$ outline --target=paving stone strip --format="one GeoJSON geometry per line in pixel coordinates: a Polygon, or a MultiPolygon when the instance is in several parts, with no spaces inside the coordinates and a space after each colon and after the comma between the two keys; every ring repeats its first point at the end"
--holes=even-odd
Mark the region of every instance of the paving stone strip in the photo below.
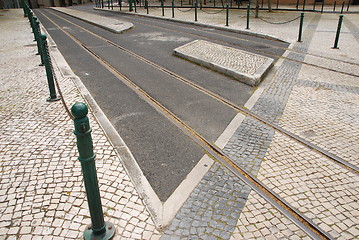
{"type": "Polygon", "coordinates": [[[273,59],[245,51],[217,44],[202,40],[196,40],[174,49],[174,54],[181,57],[201,65],[228,75],[240,81],[248,84],[252,86],[257,86],[261,81],[272,66],[274,61],[273,59]]]}

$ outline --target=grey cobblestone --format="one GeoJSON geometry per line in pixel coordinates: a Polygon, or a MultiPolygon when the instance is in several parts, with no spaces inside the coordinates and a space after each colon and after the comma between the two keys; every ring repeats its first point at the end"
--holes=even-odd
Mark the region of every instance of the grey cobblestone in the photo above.
{"type": "MultiPolygon", "coordinates": [[[[64,239],[80,239],[84,229],[90,221],[87,203],[83,185],[80,163],[77,159],[77,151],[75,139],[73,132],[73,123],[67,115],[60,102],[47,103],[46,99],[48,91],[44,69],[38,66],[40,60],[36,54],[36,47],[33,43],[29,24],[23,17],[22,10],[18,9],[4,14],[7,20],[1,19],[1,36],[0,63],[2,67],[0,90],[0,147],[1,151],[0,160],[0,188],[2,194],[0,198],[0,237],[10,239],[41,239],[50,235],[64,239]],[[17,22],[18,31],[12,31],[13,21],[17,22]]],[[[106,220],[113,222],[117,228],[117,234],[116,239],[126,236],[133,239],[141,239],[145,236],[154,240],[159,233],[156,229],[148,212],[125,171],[115,150],[106,138],[91,112],[89,116],[91,122],[94,152],[98,152],[96,160],[103,207],[106,220]],[[126,198],[126,202],[116,201],[118,196],[126,198]],[[124,225],[120,225],[121,219],[125,219],[124,225]]],[[[70,78],[63,78],[57,68],[55,70],[64,94],[68,103],[84,100],[70,78]]]]}
{"type": "Polygon", "coordinates": [[[234,176],[219,164],[215,163],[208,173],[204,177],[180,210],[179,211],[172,223],[164,233],[164,236],[160,239],[172,239],[172,237],[179,237],[179,239],[210,239],[227,239],[231,236],[228,234],[233,231],[241,210],[244,206],[244,199],[249,195],[249,188],[240,183],[234,176]]]}

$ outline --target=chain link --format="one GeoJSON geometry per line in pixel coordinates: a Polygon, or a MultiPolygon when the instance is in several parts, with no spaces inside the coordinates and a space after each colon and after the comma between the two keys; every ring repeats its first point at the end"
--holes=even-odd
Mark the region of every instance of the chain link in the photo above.
{"type": "Polygon", "coordinates": [[[217,14],[222,12],[226,9],[222,8],[221,10],[214,12],[209,12],[202,9],[204,8],[200,9],[202,12],[209,14],[217,14]]]}
{"type": "Polygon", "coordinates": [[[51,68],[51,70],[56,86],[62,103],[69,117],[73,120],[74,118],[69,109],[67,106],[67,105],[64,98],[59,84],[57,79],[56,74],[54,70],[54,68],[52,64],[52,60],[49,49],[46,39],[44,43],[45,52],[48,58],[49,63],[51,68]]]}
{"type": "MultiPolygon", "coordinates": [[[[300,18],[300,16],[297,17],[288,21],[282,22],[272,22],[264,19],[259,16],[258,17],[259,19],[267,23],[272,24],[286,24],[294,21],[300,18]]],[[[252,10],[251,10],[254,15],[256,13],[252,10]]]]}
{"type": "Polygon", "coordinates": [[[193,7],[189,7],[191,8],[187,10],[181,10],[181,9],[177,7],[177,11],[178,10],[182,12],[187,12],[191,11],[193,7]]]}

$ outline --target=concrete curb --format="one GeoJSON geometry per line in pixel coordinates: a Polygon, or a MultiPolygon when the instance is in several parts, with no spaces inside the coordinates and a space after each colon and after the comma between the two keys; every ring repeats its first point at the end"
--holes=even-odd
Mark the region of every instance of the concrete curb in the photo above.
{"type": "Polygon", "coordinates": [[[181,23],[189,24],[219,30],[242,34],[250,36],[254,36],[266,39],[287,43],[288,42],[284,40],[273,36],[257,33],[226,27],[211,25],[203,23],[187,21],[170,18],[154,16],[152,15],[146,15],[137,13],[123,12],[116,11],[107,9],[97,8],[95,6],[94,10],[104,11],[113,12],[121,14],[136,15],[136,16],[145,17],[164,20],[181,23]]]}
{"type": "Polygon", "coordinates": [[[127,22],[123,22],[123,24],[124,26],[119,29],[121,30],[117,30],[116,27],[110,27],[103,25],[103,24],[90,19],[87,19],[83,17],[78,16],[74,14],[68,13],[70,12],[62,11],[61,9],[53,7],[51,7],[51,9],[64,14],[75,18],[86,22],[98,27],[102,28],[111,32],[118,34],[122,33],[134,27],[135,26],[131,23],[127,22]]]}

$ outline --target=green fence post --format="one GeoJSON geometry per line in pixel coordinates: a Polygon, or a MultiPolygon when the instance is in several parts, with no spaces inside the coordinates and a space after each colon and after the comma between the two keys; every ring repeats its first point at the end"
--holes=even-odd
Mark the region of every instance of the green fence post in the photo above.
{"type": "Polygon", "coordinates": [[[246,29],[249,29],[250,13],[250,5],[248,5],[247,8],[247,20],[246,29]]]}
{"type": "Polygon", "coordinates": [[[164,7],[164,0],[161,0],[162,16],[165,16],[164,7]]]}
{"type": "Polygon", "coordinates": [[[41,39],[42,45],[42,49],[43,61],[44,61],[47,78],[49,90],[50,92],[50,97],[46,100],[50,102],[57,101],[61,99],[57,97],[56,92],[53,76],[51,61],[49,54],[46,35],[42,34],[41,34],[39,38],[41,39]]]}
{"type": "Polygon", "coordinates": [[[304,13],[301,13],[300,19],[299,34],[298,38],[298,42],[301,42],[302,40],[302,31],[304,19],[304,13]]]}
{"type": "MultiPolygon", "coordinates": [[[[36,53],[36,55],[40,55],[41,57],[41,40],[39,39],[40,37],[41,32],[40,28],[40,24],[39,21],[36,20],[34,24],[35,26],[35,38],[37,43],[38,53],[36,53]]],[[[43,62],[42,63],[43,65],[43,62]]]]}
{"type": "Polygon", "coordinates": [[[129,11],[132,12],[133,11],[132,4],[132,0],[129,0],[129,11]]]}
{"type": "Polygon", "coordinates": [[[229,23],[229,5],[227,2],[226,9],[226,25],[224,26],[229,26],[228,21],[229,23]]]}
{"type": "Polygon", "coordinates": [[[198,21],[197,12],[198,3],[197,0],[195,2],[195,21],[198,21]]]}
{"type": "Polygon", "coordinates": [[[345,2],[343,0],[342,5],[341,12],[340,12],[342,15],[344,8],[344,6],[345,2]]]}
{"type": "Polygon", "coordinates": [[[92,129],[90,127],[89,120],[87,116],[88,112],[87,106],[83,103],[76,103],[71,107],[71,112],[74,117],[74,124],[75,128],[74,133],[76,136],[79,155],[78,160],[80,161],[82,170],[84,183],[85,187],[92,224],[88,226],[84,233],[84,240],[103,239],[112,239],[115,233],[115,228],[113,224],[105,221],[102,207],[95,163],[95,155],[93,151],[93,144],[91,134],[92,129]]]}
{"type": "Polygon", "coordinates": [[[341,29],[341,27],[343,19],[343,15],[340,15],[339,18],[337,30],[336,35],[335,41],[333,49],[338,49],[338,45],[339,37],[341,29]]]}
{"type": "Polygon", "coordinates": [[[322,2],[321,13],[323,13],[324,7],[324,0],[322,2]]]}
{"type": "Polygon", "coordinates": [[[172,0],[172,18],[174,18],[175,17],[174,12],[174,0],[172,0]]]}

